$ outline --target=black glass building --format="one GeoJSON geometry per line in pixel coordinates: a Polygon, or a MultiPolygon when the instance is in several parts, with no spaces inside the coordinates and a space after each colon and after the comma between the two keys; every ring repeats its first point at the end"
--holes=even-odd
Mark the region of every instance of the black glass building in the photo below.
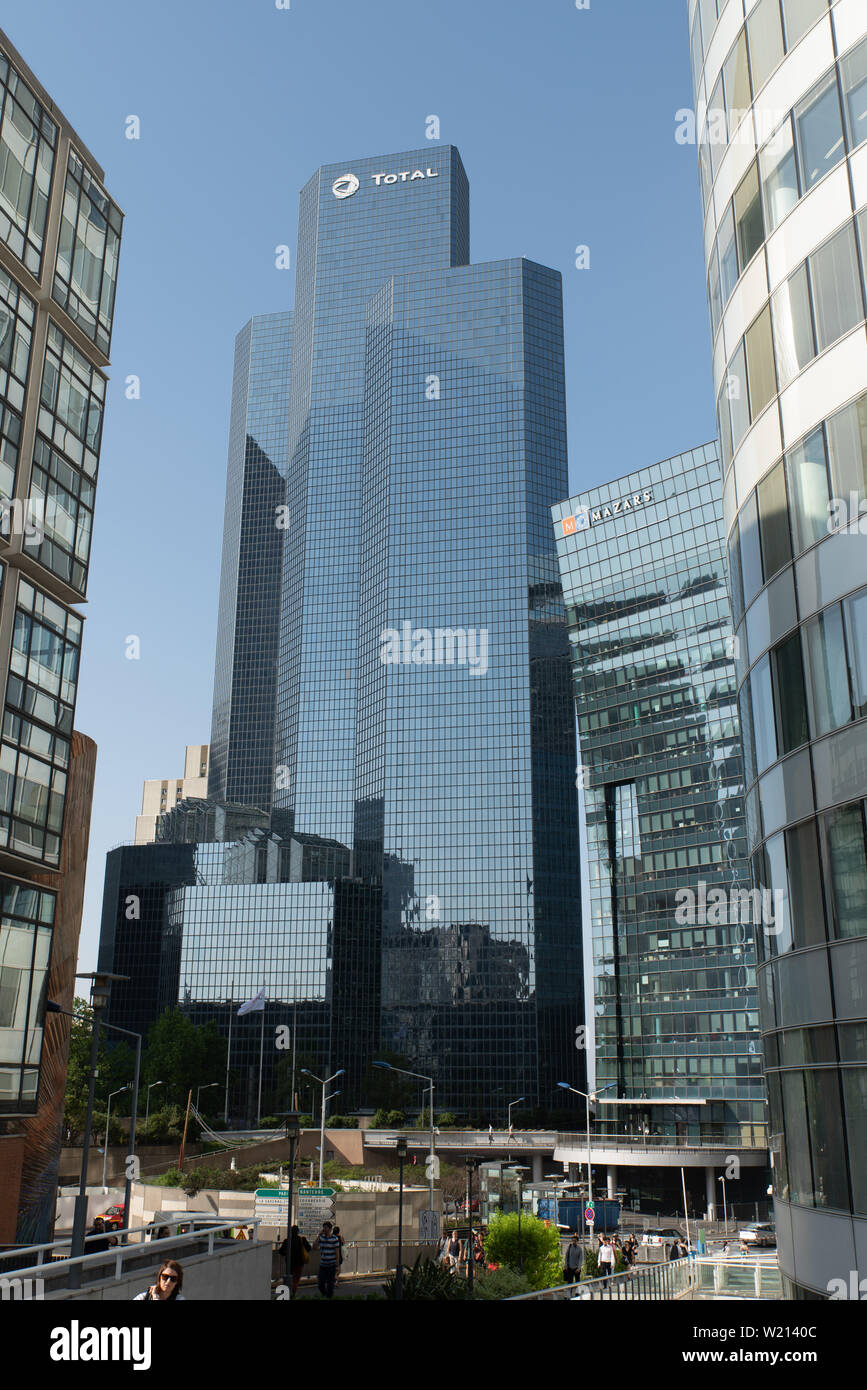
{"type": "Polygon", "coordinates": [[[287,312],[252,318],[236,338],[229,444],[208,793],[211,798],[256,806],[270,812],[274,775],[273,745],[280,596],[280,575],[288,416],[288,395],[292,314],[287,312]]]}
{"type": "Polygon", "coordinates": [[[608,1132],[652,1132],[691,1142],[710,1140],[765,1147],[766,1120],[756,993],[754,931],[776,930],[769,902],[757,911],[752,894],[745,837],[744,787],[719,464],[715,445],[706,445],[570,499],[552,508],[573,658],[588,849],[596,1087],[612,1089],[601,1108],[608,1132]]]}

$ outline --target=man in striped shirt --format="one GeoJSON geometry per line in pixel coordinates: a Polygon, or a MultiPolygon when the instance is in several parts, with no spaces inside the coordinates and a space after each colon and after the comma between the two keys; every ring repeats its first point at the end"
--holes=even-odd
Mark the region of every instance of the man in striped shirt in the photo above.
{"type": "Polygon", "coordinates": [[[319,1292],[327,1298],[333,1297],[335,1280],[338,1266],[340,1241],[339,1236],[334,1235],[332,1229],[332,1223],[325,1221],[321,1231],[314,1243],[314,1247],[320,1251],[320,1263],[318,1281],[319,1292]]]}

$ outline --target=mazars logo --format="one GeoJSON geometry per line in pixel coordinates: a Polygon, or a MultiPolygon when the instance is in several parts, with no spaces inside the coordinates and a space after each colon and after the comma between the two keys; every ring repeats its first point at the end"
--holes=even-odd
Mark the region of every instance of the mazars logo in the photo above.
{"type": "Polygon", "coordinates": [[[333,192],[336,198],[343,199],[351,196],[357,192],[360,186],[359,180],[356,175],[350,173],[340,177],[333,183],[333,192]]]}

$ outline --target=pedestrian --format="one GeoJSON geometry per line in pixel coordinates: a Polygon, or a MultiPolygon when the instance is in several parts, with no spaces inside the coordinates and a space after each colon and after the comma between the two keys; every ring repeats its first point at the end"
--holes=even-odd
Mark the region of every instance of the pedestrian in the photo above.
{"type": "Polygon", "coordinates": [[[675,1239],[672,1242],[668,1251],[668,1260],[672,1261],[680,1258],[680,1251],[679,1240],[675,1239]]]}
{"type": "Polygon", "coordinates": [[[608,1278],[613,1274],[615,1263],[615,1251],[606,1234],[600,1249],[598,1259],[598,1263],[601,1277],[605,1280],[603,1287],[608,1289],[608,1278]]]}
{"type": "MultiPolygon", "coordinates": [[[[309,1261],[311,1247],[309,1242],[301,1235],[297,1225],[292,1225],[289,1240],[289,1268],[291,1296],[296,1294],[300,1278],[305,1266],[309,1261]]],[[[287,1253],[287,1243],[285,1239],[277,1250],[279,1255],[284,1261],[287,1253]]]]}
{"type": "Polygon", "coordinates": [[[446,1248],[448,1262],[450,1270],[454,1274],[458,1272],[458,1268],[462,1255],[462,1243],[458,1236],[456,1229],[453,1229],[446,1248]]]}
{"type": "Polygon", "coordinates": [[[489,1144],[493,1145],[494,1139],[494,1133],[492,1124],[489,1124],[488,1136],[489,1138],[489,1144]]]}
{"type": "Polygon", "coordinates": [[[475,1264],[479,1266],[483,1265],[485,1260],[484,1244],[481,1231],[475,1231],[474,1238],[473,1259],[475,1264]]]}
{"type": "Polygon", "coordinates": [[[571,1243],[567,1246],[565,1254],[564,1282],[570,1284],[574,1282],[579,1278],[583,1260],[583,1251],[576,1235],[573,1235],[571,1243]]]}
{"type": "Polygon", "coordinates": [[[332,1298],[338,1267],[338,1261],[340,1246],[339,1236],[334,1236],[332,1222],[325,1221],[313,1247],[318,1249],[320,1254],[320,1264],[318,1282],[319,1293],[328,1298],[332,1298]]]}
{"type": "Polygon", "coordinates": [[[721,1252],[721,1256],[724,1258],[728,1257],[730,1252],[730,1248],[729,1241],[725,1239],[721,1252]]]}
{"type": "Polygon", "coordinates": [[[508,1137],[510,1141],[513,1139],[514,1132],[514,1128],[512,1123],[510,1121],[508,1131],[508,1137]]]}
{"type": "Polygon", "coordinates": [[[110,1238],[105,1229],[105,1225],[102,1218],[97,1217],[94,1221],[92,1228],[86,1239],[85,1254],[101,1253],[108,1250],[112,1246],[117,1244],[116,1239],[110,1238]]]}
{"type": "Polygon", "coordinates": [[[181,1265],[176,1260],[166,1260],[161,1265],[158,1273],[156,1283],[140,1294],[136,1295],[134,1301],[169,1301],[173,1300],[186,1301],[182,1293],[183,1281],[183,1273],[181,1265]]]}
{"type": "Polygon", "coordinates": [[[336,1278],[339,1280],[340,1275],[342,1271],[342,1266],[344,1259],[344,1252],[345,1242],[340,1233],[340,1227],[336,1224],[333,1228],[333,1234],[339,1239],[338,1256],[338,1270],[336,1278]]]}

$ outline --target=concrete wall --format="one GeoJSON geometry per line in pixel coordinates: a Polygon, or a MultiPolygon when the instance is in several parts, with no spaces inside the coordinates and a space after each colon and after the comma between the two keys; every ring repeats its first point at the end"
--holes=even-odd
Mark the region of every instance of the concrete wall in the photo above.
{"type": "MultiPolygon", "coordinates": [[[[168,1166],[177,1164],[179,1145],[139,1145],[137,1140],[136,1150],[146,1177],[148,1170],[156,1174],[163,1172],[168,1166]]],[[[59,1172],[61,1185],[79,1184],[82,1153],[80,1146],[66,1147],[61,1150],[59,1172]]],[[[129,1151],[128,1146],[115,1145],[109,1148],[107,1168],[108,1185],[115,1185],[119,1179],[122,1187],[125,1176],[125,1164],[129,1151]]],[[[91,1185],[102,1184],[103,1158],[93,1142],[88,1160],[87,1184],[91,1185]]],[[[202,1146],[187,1144],[184,1167],[197,1166],[202,1146]]]]}

